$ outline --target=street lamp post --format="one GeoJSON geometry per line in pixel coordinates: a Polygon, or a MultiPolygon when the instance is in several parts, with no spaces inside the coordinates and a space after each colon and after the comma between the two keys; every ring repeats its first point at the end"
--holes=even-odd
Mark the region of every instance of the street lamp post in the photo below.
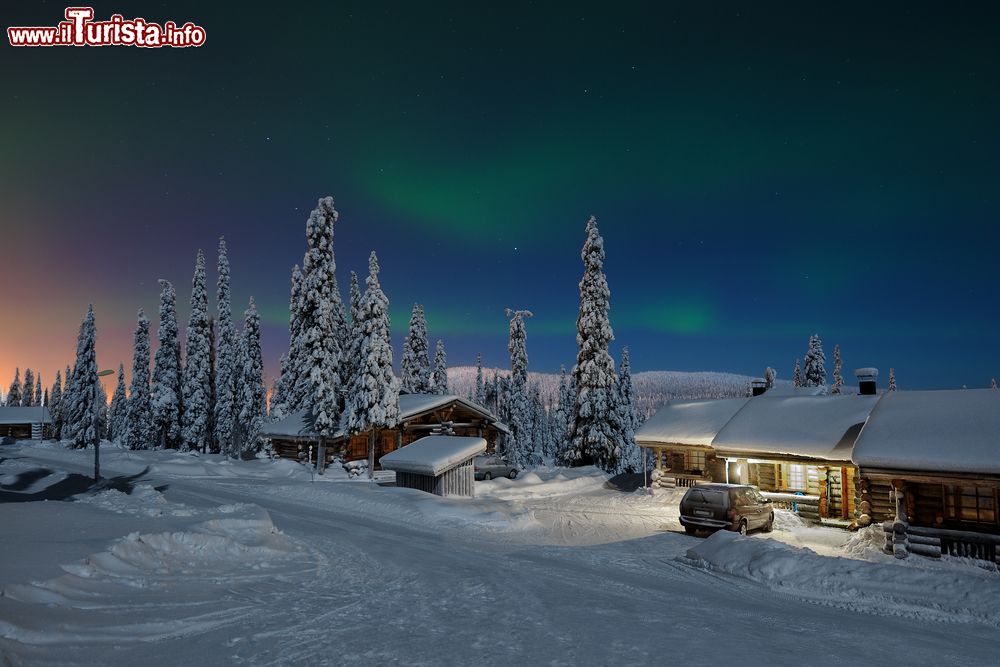
{"type": "Polygon", "coordinates": [[[100,459],[99,455],[100,447],[100,422],[98,410],[98,387],[100,384],[100,378],[114,373],[115,371],[109,369],[97,372],[97,382],[95,382],[93,390],[94,410],[94,430],[95,434],[94,449],[95,453],[94,462],[94,479],[95,485],[100,479],[100,459]]]}

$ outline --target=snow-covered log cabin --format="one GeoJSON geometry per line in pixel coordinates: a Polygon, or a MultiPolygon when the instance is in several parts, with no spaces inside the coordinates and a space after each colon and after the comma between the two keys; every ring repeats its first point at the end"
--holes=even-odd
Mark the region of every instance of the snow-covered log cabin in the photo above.
{"type": "MultiPolygon", "coordinates": [[[[487,409],[466,398],[457,395],[413,394],[401,393],[399,397],[399,420],[394,428],[381,430],[376,436],[375,457],[376,462],[385,454],[405,446],[427,435],[442,434],[483,438],[490,450],[494,449],[499,434],[508,432],[508,428],[487,409]]],[[[313,446],[313,461],[318,454],[318,435],[311,431],[305,412],[296,412],[279,421],[264,425],[262,437],[269,439],[276,455],[293,460],[305,461],[309,455],[309,445],[313,446]]],[[[326,443],[326,465],[336,458],[346,461],[365,460],[368,456],[368,444],[370,433],[364,432],[349,438],[343,425],[326,443]]]]}
{"type": "Polygon", "coordinates": [[[903,558],[910,552],[928,556],[953,555],[968,556],[996,562],[1000,540],[1000,516],[997,505],[1000,500],[1000,392],[990,389],[890,392],[882,396],[856,442],[852,456],[859,467],[864,491],[862,504],[874,521],[882,521],[886,534],[886,550],[903,558]]]}
{"type": "Polygon", "coordinates": [[[382,469],[396,471],[396,486],[415,489],[441,496],[455,496],[474,497],[474,457],[486,451],[487,443],[484,438],[440,435],[432,435],[423,437],[400,449],[391,452],[381,457],[380,461],[382,469]]]}
{"type": "Polygon", "coordinates": [[[47,406],[26,407],[6,406],[8,407],[0,407],[0,437],[11,437],[17,439],[40,439],[52,437],[53,420],[47,406]]]}

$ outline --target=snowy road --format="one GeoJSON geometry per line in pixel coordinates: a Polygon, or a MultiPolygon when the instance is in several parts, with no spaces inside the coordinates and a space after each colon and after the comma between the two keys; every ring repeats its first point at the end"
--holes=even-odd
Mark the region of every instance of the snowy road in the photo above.
{"type": "MultiPolygon", "coordinates": [[[[676,662],[691,665],[717,665],[722,660],[739,660],[744,664],[996,664],[996,626],[989,622],[941,622],[929,614],[892,607],[854,611],[818,592],[813,601],[774,591],[756,582],[692,566],[684,554],[705,541],[664,530],[664,515],[652,507],[631,512],[616,505],[614,492],[589,489],[544,495],[518,495],[516,484],[485,486],[483,496],[468,504],[360,482],[320,483],[270,477],[174,474],[176,466],[161,456],[132,496],[107,492],[85,502],[0,503],[5,546],[0,573],[0,656],[14,664],[512,664],[590,665],[676,662]]],[[[8,449],[6,464],[87,473],[84,454],[51,449],[8,449]]],[[[109,454],[107,474],[134,474],[150,463],[148,459],[109,454]]]]}

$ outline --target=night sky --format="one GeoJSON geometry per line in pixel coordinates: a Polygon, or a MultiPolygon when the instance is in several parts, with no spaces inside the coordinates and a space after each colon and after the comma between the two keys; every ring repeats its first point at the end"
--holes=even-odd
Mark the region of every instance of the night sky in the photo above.
{"type": "MultiPolygon", "coordinates": [[[[74,355],[76,331],[89,302],[96,307],[100,366],[129,365],[136,308],[145,307],[155,336],[159,277],[176,283],[183,331],[196,250],[206,250],[213,293],[216,239],[225,234],[232,264],[234,307],[240,318],[251,293],[262,311],[266,371],[273,376],[287,341],[289,275],[305,250],[305,220],[320,196],[333,195],[341,217],[334,236],[339,281],[346,296],[350,270],[365,272],[369,251],[378,251],[383,286],[391,301],[396,359],[413,301],[426,305],[431,339],[444,338],[451,364],[507,365],[505,307],[530,309],[528,348],[531,370],[552,371],[573,363],[584,223],[594,213],[605,238],[616,354],[628,344],[635,370],[719,370],[758,375],[770,364],[787,380],[813,332],[823,337],[831,373],[833,345],[841,344],[846,370],[859,366],[895,367],[900,389],[986,386],[1000,371],[1000,301],[997,297],[1000,199],[1000,11],[994,3],[897,3],[361,2],[237,4],[190,2],[122,2],[95,5],[98,20],[114,14],[205,26],[208,43],[198,49],[52,48],[0,48],[0,255],[0,384],[7,388],[16,366],[40,369],[46,386],[74,355]]],[[[4,25],[56,25],[65,4],[29,2],[3,13],[4,25]]]]}

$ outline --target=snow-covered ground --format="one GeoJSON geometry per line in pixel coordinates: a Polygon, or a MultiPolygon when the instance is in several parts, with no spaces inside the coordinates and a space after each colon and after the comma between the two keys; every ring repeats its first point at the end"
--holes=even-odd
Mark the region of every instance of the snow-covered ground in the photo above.
{"type": "Polygon", "coordinates": [[[93,452],[70,451],[52,443],[0,446],[0,664],[511,664],[624,664],[671,662],[706,666],[737,660],[742,664],[996,664],[996,636],[1000,623],[1000,577],[994,568],[963,560],[895,559],[880,553],[876,529],[850,534],[836,529],[807,526],[787,512],[778,517],[775,533],[745,537],[723,532],[706,539],[686,536],[676,518],[681,490],[625,493],[606,487],[606,476],[593,469],[536,468],[516,478],[477,482],[475,499],[446,498],[352,479],[338,468],[317,479],[298,464],[282,461],[229,462],[212,456],[102,448],[102,469],[122,490],[86,490],[93,452]]]}

